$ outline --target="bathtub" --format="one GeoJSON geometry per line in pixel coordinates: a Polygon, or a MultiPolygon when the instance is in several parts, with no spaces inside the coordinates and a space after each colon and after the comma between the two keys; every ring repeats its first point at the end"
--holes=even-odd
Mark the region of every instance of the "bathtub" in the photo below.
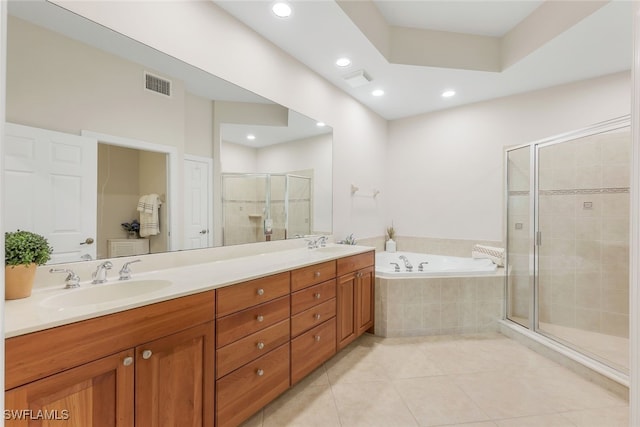
{"type": "Polygon", "coordinates": [[[385,252],[377,252],[375,257],[376,269],[376,276],[383,278],[411,278],[445,276],[476,276],[485,274],[490,275],[496,272],[497,267],[491,260],[485,259],[478,259],[459,257],[434,255],[408,252],[397,252],[393,253],[385,252]],[[413,272],[406,271],[403,261],[399,257],[405,255],[413,266],[413,272]],[[395,267],[392,262],[398,263],[400,267],[400,272],[394,272],[395,267]],[[428,262],[428,264],[423,264],[423,271],[418,271],[418,267],[421,262],[428,262]]]}
{"type": "Polygon", "coordinates": [[[499,269],[489,260],[404,252],[388,253],[379,251],[376,255],[375,294],[375,334],[384,337],[419,336],[496,332],[499,320],[503,318],[505,296],[504,285],[504,268],[499,269]],[[402,255],[406,256],[414,267],[412,272],[406,272],[403,261],[398,258],[402,255]],[[396,273],[391,262],[397,262],[402,270],[396,273]],[[422,272],[417,271],[419,264],[426,261],[422,272]]]}

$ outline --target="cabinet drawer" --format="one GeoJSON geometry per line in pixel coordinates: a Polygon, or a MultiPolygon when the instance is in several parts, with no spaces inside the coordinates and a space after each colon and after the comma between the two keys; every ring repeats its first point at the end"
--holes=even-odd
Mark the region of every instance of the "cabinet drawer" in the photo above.
{"type": "Polygon", "coordinates": [[[251,361],[288,342],[290,335],[290,321],[287,319],[230,344],[218,350],[216,356],[217,369],[216,378],[220,378],[251,361]]]}
{"type": "Polygon", "coordinates": [[[335,317],[299,336],[291,341],[291,376],[292,384],[296,383],[336,353],[336,322],[335,317]]]}
{"type": "Polygon", "coordinates": [[[236,313],[216,320],[217,338],[217,348],[221,347],[288,318],[290,314],[290,297],[286,296],[236,313]]]}
{"type": "Polygon", "coordinates": [[[336,277],[336,261],[330,261],[298,269],[291,272],[291,287],[292,291],[296,291],[312,285],[323,282],[336,277]]]}
{"type": "Polygon", "coordinates": [[[336,280],[335,279],[310,287],[294,293],[291,296],[291,308],[292,314],[296,314],[328,300],[336,297],[336,280]]]}
{"type": "Polygon", "coordinates": [[[323,322],[336,315],[336,298],[329,299],[330,300],[297,314],[291,318],[291,336],[294,337],[307,330],[323,322]]]}
{"type": "Polygon", "coordinates": [[[237,426],[280,394],[288,389],[290,381],[289,372],[289,345],[286,344],[233,372],[216,382],[216,399],[217,419],[216,426],[220,427],[227,426],[237,426]]]}
{"type": "Polygon", "coordinates": [[[286,272],[253,280],[246,282],[217,289],[217,294],[216,317],[222,317],[227,315],[274,299],[288,294],[290,291],[290,272],[286,272]]]}
{"type": "Polygon", "coordinates": [[[348,273],[353,272],[366,267],[374,265],[374,251],[364,253],[347,257],[341,258],[337,260],[337,275],[339,276],[348,273]]]}

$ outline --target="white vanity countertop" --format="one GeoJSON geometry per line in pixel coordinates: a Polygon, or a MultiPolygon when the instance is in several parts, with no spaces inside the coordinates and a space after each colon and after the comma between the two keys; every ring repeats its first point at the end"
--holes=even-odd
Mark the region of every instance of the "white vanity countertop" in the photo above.
{"type": "Polygon", "coordinates": [[[52,298],[64,300],[64,295],[71,295],[91,287],[109,287],[110,285],[128,283],[118,281],[116,272],[111,271],[109,280],[106,284],[92,285],[89,281],[81,282],[80,288],[67,290],[62,285],[35,290],[29,298],[5,301],[5,338],[12,337],[88,319],[210,290],[273,274],[373,250],[373,247],[330,244],[326,248],[310,249],[303,248],[278,251],[188,266],[165,269],[133,275],[131,282],[146,280],[169,280],[171,285],[139,295],[116,299],[96,304],[89,304],[73,307],[54,307],[46,302],[52,298]]]}

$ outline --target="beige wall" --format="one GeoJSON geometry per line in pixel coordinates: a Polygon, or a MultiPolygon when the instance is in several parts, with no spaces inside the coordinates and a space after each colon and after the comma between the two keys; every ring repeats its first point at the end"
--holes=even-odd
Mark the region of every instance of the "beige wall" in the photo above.
{"type": "Polygon", "coordinates": [[[503,165],[504,147],[518,145],[589,126],[596,123],[630,113],[630,73],[624,72],[561,86],[393,121],[389,125],[390,132],[385,169],[388,173],[388,225],[392,220],[399,235],[410,234],[417,237],[503,241],[503,165]],[[409,200],[413,209],[406,209],[409,200]]]}
{"type": "Polygon", "coordinates": [[[127,236],[120,224],[126,222],[130,223],[134,219],[140,219],[136,209],[140,194],[138,170],[139,156],[138,150],[114,146],[98,144],[97,211],[97,228],[96,249],[98,258],[106,258],[108,253],[107,240],[117,238],[126,238],[127,236]]]}
{"type": "Polygon", "coordinates": [[[143,90],[143,67],[14,17],[10,16],[7,63],[7,121],[79,135],[82,129],[183,148],[185,135],[185,91],[183,83],[173,78],[173,94],[170,98],[143,90]]]}

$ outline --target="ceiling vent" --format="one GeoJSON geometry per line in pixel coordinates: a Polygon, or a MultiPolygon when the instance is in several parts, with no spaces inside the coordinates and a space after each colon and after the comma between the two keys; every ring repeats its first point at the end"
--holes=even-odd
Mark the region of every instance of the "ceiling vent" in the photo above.
{"type": "Polygon", "coordinates": [[[144,73],[145,79],[145,89],[154,92],[171,97],[171,81],[146,72],[144,73]]]}
{"type": "Polygon", "coordinates": [[[367,84],[371,82],[371,77],[363,70],[359,70],[344,76],[345,81],[353,88],[359,87],[367,84]]]}

